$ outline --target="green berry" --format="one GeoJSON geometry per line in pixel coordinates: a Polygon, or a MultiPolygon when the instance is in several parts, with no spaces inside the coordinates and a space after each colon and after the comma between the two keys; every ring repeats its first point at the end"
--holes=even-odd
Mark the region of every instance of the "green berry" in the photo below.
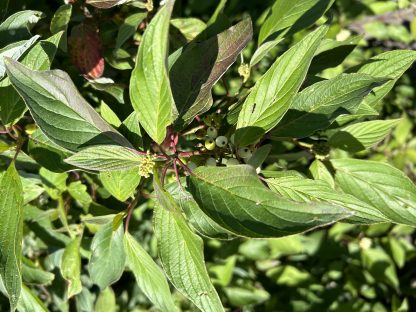
{"type": "Polygon", "coordinates": [[[211,157],[206,160],[206,164],[205,165],[209,167],[215,167],[217,164],[216,160],[213,158],[211,157]]]}
{"type": "Polygon", "coordinates": [[[199,129],[199,130],[195,132],[195,135],[197,139],[203,139],[206,135],[206,130],[204,129],[199,129]]]}
{"type": "Polygon", "coordinates": [[[211,126],[211,128],[210,126],[207,130],[207,136],[212,139],[214,139],[218,136],[218,132],[217,129],[211,126]]]}
{"type": "Polygon", "coordinates": [[[207,139],[205,142],[205,147],[206,149],[211,151],[215,149],[216,145],[214,140],[212,139],[207,139]]]}
{"type": "Polygon", "coordinates": [[[244,148],[239,148],[237,152],[237,155],[242,158],[244,159],[249,158],[252,156],[252,153],[250,149],[246,147],[242,147],[244,148]]]}
{"type": "Polygon", "coordinates": [[[221,148],[225,147],[227,145],[228,141],[228,139],[224,136],[218,136],[215,141],[216,145],[221,148]]]}
{"type": "Polygon", "coordinates": [[[229,158],[231,159],[228,159],[226,165],[228,166],[232,166],[239,165],[240,163],[237,159],[233,158],[229,158]]]}

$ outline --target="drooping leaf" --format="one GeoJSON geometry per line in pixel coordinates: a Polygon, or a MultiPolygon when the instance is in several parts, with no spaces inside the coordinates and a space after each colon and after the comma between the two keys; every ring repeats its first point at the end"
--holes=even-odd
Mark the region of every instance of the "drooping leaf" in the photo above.
{"type": "Polygon", "coordinates": [[[105,145],[101,146],[96,146],[85,149],[71,156],[64,161],[77,167],[89,170],[104,171],[110,171],[125,170],[139,167],[143,159],[143,155],[138,154],[135,150],[117,145],[105,145]]]}
{"type": "Polygon", "coordinates": [[[168,49],[168,37],[170,18],[173,7],[174,1],[170,0],[166,5],[162,7],[147,27],[140,45],[136,61],[136,65],[132,73],[130,84],[130,96],[133,106],[139,117],[140,123],[149,135],[156,143],[161,144],[165,138],[167,132],[166,128],[175,120],[177,113],[170,85],[166,64],[168,49]]]}
{"type": "Polygon", "coordinates": [[[347,221],[365,224],[376,223],[386,221],[385,217],[375,208],[349,194],[345,194],[337,190],[331,188],[328,184],[321,180],[313,180],[302,177],[295,176],[276,178],[266,180],[271,189],[275,191],[282,196],[291,200],[302,202],[315,202],[319,201],[332,203],[345,208],[355,214],[350,218],[347,221]]]}
{"type": "Polygon", "coordinates": [[[369,160],[347,159],[336,159],[331,161],[336,170],[336,181],[345,193],[349,194],[370,205],[381,212],[384,216],[392,222],[416,226],[416,186],[404,173],[388,164],[369,160]]]}
{"type": "Polygon", "coordinates": [[[192,42],[187,46],[172,66],[170,72],[170,78],[173,95],[179,114],[180,120],[177,122],[186,123],[192,121],[195,116],[203,113],[209,110],[213,103],[211,91],[214,85],[234,62],[239,54],[252,37],[252,24],[251,19],[247,18],[236,25],[217,35],[207,40],[200,42],[192,42]]]}
{"type": "Polygon", "coordinates": [[[0,176],[0,275],[2,279],[9,299],[11,311],[15,311],[21,294],[22,283],[21,270],[21,266],[23,231],[23,193],[22,184],[13,162],[4,174],[0,176]]]}
{"type": "Polygon", "coordinates": [[[110,193],[114,197],[123,202],[133,195],[135,190],[140,183],[141,177],[138,172],[137,168],[133,168],[126,170],[114,171],[100,172],[100,179],[104,186],[110,193]]]}
{"type": "Polygon", "coordinates": [[[264,186],[258,178],[254,168],[246,165],[226,167],[200,167],[193,171],[193,175],[188,178],[188,183],[190,192],[203,211],[221,226],[238,235],[250,237],[279,237],[299,233],[343,219],[351,216],[350,212],[338,206],[325,203],[319,203],[303,204],[288,200],[283,198],[264,186]]]}
{"type": "Polygon", "coordinates": [[[374,77],[385,77],[391,79],[383,85],[375,89],[374,92],[368,95],[363,102],[373,108],[378,108],[381,99],[383,99],[393,87],[396,82],[403,74],[416,60],[416,51],[406,50],[394,50],[396,51],[391,51],[380,54],[373,57],[363,64],[359,66],[358,73],[368,74],[374,77]]]}
{"type": "Polygon", "coordinates": [[[173,312],[177,310],[174,304],[166,278],[161,270],[146,251],[143,248],[129,233],[125,233],[124,238],[124,245],[127,258],[127,264],[132,271],[140,288],[147,297],[156,307],[164,312],[173,312]]]}
{"type": "Polygon", "coordinates": [[[103,120],[99,115],[81,96],[67,74],[59,70],[47,71],[34,71],[14,61],[8,59],[6,63],[7,71],[9,77],[13,85],[24,100],[37,124],[48,138],[57,144],[71,151],[76,151],[85,146],[104,144],[119,144],[125,146],[131,146],[129,142],[103,120]]]}
{"type": "Polygon", "coordinates": [[[392,120],[378,120],[361,122],[344,127],[330,137],[328,142],[330,146],[342,149],[351,152],[358,152],[370,148],[384,139],[399,122],[401,122],[401,119],[394,119],[392,120]]]}
{"type": "Polygon", "coordinates": [[[260,30],[259,39],[259,45],[272,36],[277,36],[281,34],[284,29],[289,28],[287,35],[295,33],[313,24],[327,11],[334,2],[334,0],[293,0],[289,1],[283,0],[276,0],[268,17],[263,24],[260,30]]]}
{"type": "Polygon", "coordinates": [[[44,15],[42,12],[36,11],[27,10],[23,11],[20,11],[8,17],[4,22],[0,24],[0,48],[4,47],[8,44],[22,40],[28,39],[33,36],[31,36],[30,31],[32,28],[44,15]]]}
{"type": "Polygon", "coordinates": [[[6,72],[5,62],[5,58],[10,58],[14,60],[18,60],[39,38],[40,36],[37,35],[28,40],[16,42],[9,45],[0,50],[0,80],[5,76],[6,72]]]}
{"type": "Polygon", "coordinates": [[[70,241],[66,247],[62,256],[60,269],[63,277],[68,283],[67,294],[69,299],[70,298],[75,295],[80,293],[82,291],[81,276],[81,258],[80,251],[81,237],[76,237],[70,241]]]}
{"type": "Polygon", "coordinates": [[[202,235],[210,238],[225,239],[229,239],[233,237],[231,233],[216,223],[210,218],[201,210],[196,202],[188,192],[183,188],[179,187],[177,183],[175,182],[169,184],[165,186],[166,189],[180,207],[185,214],[189,223],[198,233],[202,235]]]}
{"type": "Polygon", "coordinates": [[[140,13],[135,13],[127,17],[124,21],[124,22],[119,28],[116,41],[115,49],[119,49],[129,38],[133,36],[137,29],[140,23],[144,20],[147,15],[147,14],[143,12],[138,12],[140,13]]]}
{"type": "Polygon", "coordinates": [[[154,220],[155,233],[157,238],[159,255],[165,271],[174,286],[191,301],[203,312],[217,312],[224,311],[218,295],[210,279],[205,266],[203,250],[203,242],[201,238],[191,231],[174,200],[171,195],[162,189],[157,174],[155,174],[154,183],[155,190],[158,200],[158,204],[155,209],[154,220]]]}
{"type": "Polygon", "coordinates": [[[92,281],[99,286],[101,290],[103,290],[110,285],[118,280],[124,271],[126,259],[123,242],[124,234],[124,230],[121,222],[116,223],[113,221],[102,226],[98,232],[95,235],[92,241],[91,250],[92,255],[88,267],[89,273],[92,281]]]}
{"type": "Polygon", "coordinates": [[[363,99],[367,95],[376,87],[385,82],[385,79],[376,78],[363,74],[345,74],[335,78],[316,83],[297,94],[289,110],[272,132],[273,137],[292,137],[301,138],[306,137],[314,133],[315,131],[324,129],[330,126],[338,116],[345,114],[352,114],[356,112],[363,99]]]}
{"type": "Polygon", "coordinates": [[[239,114],[235,139],[237,144],[243,146],[253,143],[265,133],[277,125],[283,116],[289,108],[293,98],[299,89],[304,79],[313,56],[322,38],[327,31],[327,27],[322,26],[307,36],[277,59],[270,69],[258,80],[245,101],[239,114]]]}

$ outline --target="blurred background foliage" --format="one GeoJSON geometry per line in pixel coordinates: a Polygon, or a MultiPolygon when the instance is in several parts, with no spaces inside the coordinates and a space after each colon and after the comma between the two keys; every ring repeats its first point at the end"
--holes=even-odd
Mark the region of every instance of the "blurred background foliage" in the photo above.
{"type": "MultiPolygon", "coordinates": [[[[330,227],[305,234],[278,239],[238,239],[227,241],[207,239],[205,253],[208,268],[225,306],[234,312],[269,311],[350,311],[393,312],[416,311],[416,231],[411,227],[386,224],[359,226],[340,223],[330,227]]],[[[89,255],[89,245],[98,225],[87,220],[92,215],[115,214],[125,209],[125,204],[111,196],[95,175],[54,172],[53,158],[45,158],[42,152],[38,158],[42,168],[22,152],[18,158],[18,169],[25,174],[25,226],[23,278],[51,311],[95,311],[100,312],[127,311],[131,312],[148,311],[150,304],[138,288],[132,274],[125,273],[119,281],[102,293],[88,279],[87,273],[82,275],[84,290],[67,304],[64,300],[64,283],[58,269],[58,264],[68,237],[59,232],[59,208],[63,206],[69,211],[70,227],[84,221],[88,229],[82,239],[81,254],[86,259],[89,255]]],[[[316,79],[333,77],[371,57],[385,51],[416,48],[416,5],[409,0],[336,0],[334,5],[325,15],[332,20],[328,38],[342,41],[362,33],[358,47],[352,50],[341,63],[310,78],[316,79]]],[[[87,7],[99,28],[106,64],[105,75],[117,83],[110,88],[104,83],[89,82],[80,76],[64,49],[59,51],[52,67],[67,71],[90,103],[99,109],[106,120],[113,124],[121,122],[110,111],[115,111],[121,120],[127,117],[130,110],[127,93],[130,72],[141,35],[139,17],[126,26],[126,18],[142,11],[129,5],[101,11],[87,7]],[[122,25],[128,34],[120,35],[122,25]]],[[[354,157],[387,161],[405,172],[412,180],[416,182],[416,140],[415,136],[416,112],[416,71],[414,65],[399,81],[379,106],[382,119],[404,118],[385,140],[370,150],[356,153],[354,157]]],[[[171,36],[171,52],[203,30],[218,6],[219,0],[177,0],[171,36]]],[[[221,14],[224,28],[249,14],[254,22],[255,38],[243,53],[247,63],[255,49],[259,29],[273,0],[246,1],[229,0],[221,14]]],[[[153,205],[148,183],[144,182],[141,188],[143,195],[134,213],[130,232],[156,257],[156,247],[152,233],[151,212],[153,205]]],[[[289,143],[273,142],[273,157],[267,160],[268,168],[295,169],[308,175],[311,159],[303,156],[299,147],[289,143]]],[[[48,35],[51,19],[63,2],[59,0],[11,0],[7,15],[25,9],[39,10],[45,14],[32,32],[48,35]]],[[[217,106],[226,98],[232,102],[241,82],[237,66],[233,66],[224,77],[227,89],[221,81],[213,88],[217,106]]],[[[248,86],[273,63],[277,56],[305,34],[306,30],[284,40],[253,68],[247,83],[248,86]]],[[[86,17],[78,0],[74,7],[69,29],[80,23],[86,17]]],[[[29,145],[29,152],[34,158],[42,147],[48,150],[52,147],[33,146],[29,145]]],[[[177,292],[176,299],[183,302],[183,311],[194,311],[177,292]]],[[[5,297],[0,297],[0,311],[7,311],[8,303],[5,297]]],[[[8,157],[7,152],[0,155],[0,165],[4,166],[8,157]]],[[[33,132],[33,125],[27,122],[25,131],[33,132]]],[[[334,149],[330,152],[337,155],[348,152],[334,149]]]]}

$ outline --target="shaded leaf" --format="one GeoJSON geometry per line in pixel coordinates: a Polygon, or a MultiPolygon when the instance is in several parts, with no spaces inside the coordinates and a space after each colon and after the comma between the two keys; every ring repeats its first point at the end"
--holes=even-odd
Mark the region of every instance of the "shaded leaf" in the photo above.
{"type": "Polygon", "coordinates": [[[123,243],[124,233],[122,222],[116,224],[112,221],[102,226],[92,239],[91,250],[92,255],[88,267],[89,273],[92,281],[99,286],[101,290],[103,290],[110,285],[119,280],[124,270],[126,259],[123,243]]]}
{"type": "Polygon", "coordinates": [[[140,183],[141,177],[138,172],[137,168],[133,168],[126,170],[114,171],[100,172],[100,179],[104,186],[110,193],[114,197],[123,202],[133,195],[135,190],[140,183]]]}
{"type": "Polygon", "coordinates": [[[63,277],[68,283],[68,287],[67,291],[68,299],[82,291],[81,276],[81,257],[80,253],[81,237],[77,237],[70,241],[66,247],[62,256],[60,269],[63,277]]]}
{"type": "Polygon", "coordinates": [[[9,59],[6,64],[9,77],[13,85],[24,100],[30,111],[35,121],[47,137],[57,144],[69,150],[76,151],[83,146],[105,144],[118,144],[126,146],[130,146],[129,142],[103,120],[99,115],[82,97],[66,73],[60,70],[46,71],[33,71],[22,65],[9,59]]]}
{"type": "Polygon", "coordinates": [[[170,312],[177,311],[172,298],[167,280],[161,270],[146,251],[143,248],[129,233],[126,233],[124,237],[124,244],[127,257],[127,264],[132,271],[140,288],[150,301],[159,309],[165,312],[170,312]]]}
{"type": "Polygon", "coordinates": [[[135,34],[140,23],[146,18],[147,14],[143,12],[138,12],[140,13],[135,13],[127,17],[119,28],[116,40],[115,49],[117,49],[121,47],[127,40],[135,34]]]}
{"type": "Polygon", "coordinates": [[[279,237],[299,233],[343,219],[350,216],[350,212],[338,206],[324,203],[318,203],[304,204],[284,199],[263,185],[258,178],[254,168],[247,165],[225,167],[200,167],[195,170],[193,175],[188,178],[188,183],[190,192],[203,211],[221,226],[236,234],[251,237],[279,237]]]}
{"type": "Polygon", "coordinates": [[[17,12],[7,18],[4,22],[0,24],[0,47],[3,47],[10,43],[26,39],[32,37],[30,33],[31,28],[45,15],[41,12],[37,11],[26,10],[17,12]]]}
{"type": "Polygon", "coordinates": [[[201,42],[192,42],[186,46],[181,54],[171,67],[170,74],[170,78],[173,95],[180,117],[179,122],[186,123],[191,122],[196,115],[201,114],[209,110],[213,103],[211,91],[214,85],[234,62],[239,54],[251,39],[252,35],[252,26],[251,19],[247,18],[239,23],[214,37],[201,42]]]}
{"type": "Polygon", "coordinates": [[[13,162],[4,174],[0,176],[0,274],[10,302],[10,310],[13,311],[16,309],[21,293],[22,286],[21,267],[21,260],[23,232],[23,190],[20,178],[13,162]]]}

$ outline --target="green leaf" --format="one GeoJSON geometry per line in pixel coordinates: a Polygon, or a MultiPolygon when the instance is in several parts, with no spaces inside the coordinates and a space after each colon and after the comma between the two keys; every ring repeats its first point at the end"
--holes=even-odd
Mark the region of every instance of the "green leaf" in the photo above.
{"type": "Polygon", "coordinates": [[[136,65],[132,73],[130,84],[130,96],[133,107],[139,116],[140,123],[152,139],[158,144],[162,143],[166,136],[167,132],[166,128],[175,120],[177,113],[170,85],[167,69],[168,38],[170,19],[174,1],[170,1],[167,5],[163,6],[147,27],[139,48],[136,61],[136,65]]]}
{"type": "Polygon", "coordinates": [[[0,21],[1,23],[4,19],[7,13],[10,0],[5,0],[0,3],[0,21]]]}
{"type": "Polygon", "coordinates": [[[377,144],[387,136],[395,126],[397,126],[403,119],[395,119],[391,120],[375,120],[362,122],[350,125],[341,129],[330,137],[328,143],[329,141],[330,146],[342,149],[351,152],[358,152],[369,148],[377,144]]]}
{"type": "Polygon", "coordinates": [[[63,277],[68,283],[68,287],[67,291],[68,299],[82,291],[81,276],[81,257],[80,253],[81,237],[77,237],[70,241],[67,245],[62,256],[60,269],[63,277]]]}
{"type": "Polygon", "coordinates": [[[133,112],[125,119],[120,127],[120,132],[132,143],[135,148],[139,149],[143,149],[143,142],[139,121],[139,117],[137,113],[133,112]]]}
{"type": "Polygon", "coordinates": [[[309,171],[314,180],[321,180],[326,182],[330,187],[334,189],[335,187],[335,183],[334,178],[331,173],[323,162],[317,159],[315,159],[312,163],[309,168],[309,171]]]}
{"type": "Polygon", "coordinates": [[[260,30],[259,39],[259,45],[271,36],[275,37],[281,34],[282,31],[288,28],[287,35],[295,33],[315,23],[330,7],[334,2],[334,0],[293,0],[289,1],[285,0],[276,0],[268,17],[263,24],[260,30]]]}
{"type": "Polygon", "coordinates": [[[0,26],[0,47],[3,47],[10,43],[30,38],[31,37],[30,30],[44,15],[42,12],[37,11],[25,10],[16,13],[8,17],[0,26]]]}
{"type": "Polygon", "coordinates": [[[392,222],[416,226],[416,186],[404,173],[388,164],[374,161],[351,159],[337,159],[331,161],[336,170],[336,181],[345,193],[349,194],[370,205],[381,212],[384,216],[392,222]]]}
{"type": "Polygon", "coordinates": [[[21,294],[22,283],[21,270],[21,260],[23,232],[23,190],[19,175],[12,162],[6,172],[0,176],[0,275],[2,279],[9,299],[11,312],[15,310],[21,294]]]}
{"type": "Polygon", "coordinates": [[[101,146],[96,146],[85,149],[71,156],[64,161],[77,167],[89,170],[104,171],[110,171],[125,170],[139,167],[144,157],[136,151],[132,149],[116,145],[105,145],[101,146]]]}
{"type": "Polygon", "coordinates": [[[107,287],[107,288],[100,292],[100,293],[95,304],[94,311],[95,312],[115,312],[117,311],[116,298],[114,292],[111,287],[107,287]]]}
{"type": "Polygon", "coordinates": [[[255,150],[251,157],[248,159],[247,164],[250,165],[255,168],[261,167],[261,166],[265,160],[266,160],[270,153],[272,149],[272,145],[270,144],[265,144],[255,150]]]}
{"type": "Polygon", "coordinates": [[[132,0],[86,0],[86,3],[91,5],[97,8],[102,9],[108,9],[118,5],[120,5],[128,2],[132,0]]]}
{"type": "Polygon", "coordinates": [[[64,160],[73,154],[73,153],[61,147],[53,142],[47,137],[43,134],[41,130],[37,129],[30,137],[28,148],[29,153],[32,158],[39,164],[49,170],[55,172],[64,172],[73,169],[74,167],[64,162],[64,160]]]}
{"type": "Polygon", "coordinates": [[[125,201],[134,194],[135,190],[140,183],[141,177],[138,172],[137,168],[133,168],[126,170],[102,172],[100,172],[100,179],[107,191],[113,196],[120,201],[124,202],[125,201]]]}
{"type": "Polygon", "coordinates": [[[146,18],[147,14],[143,12],[138,12],[140,13],[135,13],[127,17],[119,28],[116,41],[115,49],[119,49],[127,40],[135,34],[140,23],[146,18]]]}
{"type": "Polygon", "coordinates": [[[203,248],[203,242],[201,238],[191,231],[180,211],[172,196],[161,188],[158,175],[154,175],[154,186],[158,201],[158,205],[155,206],[154,224],[158,245],[159,254],[164,270],[175,287],[190,300],[203,312],[211,312],[224,311],[218,295],[211,281],[205,266],[203,248]]]}
{"type": "Polygon", "coordinates": [[[226,167],[200,167],[193,171],[193,175],[188,178],[188,183],[190,192],[203,211],[221,226],[238,235],[250,237],[279,237],[299,233],[332,223],[338,220],[351,216],[350,212],[338,206],[324,203],[303,204],[284,199],[263,185],[260,181],[253,167],[245,165],[226,167]]]}
{"type": "Polygon", "coordinates": [[[5,62],[5,58],[10,58],[14,60],[18,60],[39,38],[40,36],[37,35],[26,41],[21,41],[13,43],[0,50],[0,80],[5,76],[6,72],[5,62]]]}
{"type": "Polygon", "coordinates": [[[126,259],[123,243],[124,233],[122,222],[115,226],[114,221],[103,225],[93,238],[91,246],[91,251],[92,255],[88,267],[89,273],[92,281],[99,286],[102,291],[108,286],[119,280],[124,270],[126,259]]]}
{"type": "Polygon", "coordinates": [[[267,54],[281,42],[284,38],[278,38],[273,40],[265,42],[258,47],[254,53],[250,61],[250,67],[252,67],[259,63],[267,54]]]}
{"type": "Polygon", "coordinates": [[[0,98],[2,99],[0,102],[0,120],[4,126],[8,126],[17,122],[23,115],[26,110],[26,107],[23,101],[19,95],[12,86],[6,86],[4,87],[0,87],[0,98]]]}
{"type": "Polygon", "coordinates": [[[330,126],[338,116],[345,114],[350,114],[355,113],[365,96],[369,94],[372,89],[385,82],[385,79],[376,78],[363,74],[344,74],[335,78],[316,83],[297,94],[289,110],[280,122],[272,132],[272,137],[292,137],[301,138],[306,137],[312,134],[316,131],[324,129],[330,126]]]}
{"type": "Polygon", "coordinates": [[[29,284],[47,285],[51,284],[55,277],[56,276],[52,273],[45,271],[40,267],[28,259],[23,257],[22,262],[22,276],[24,283],[29,284]]]}
{"type": "Polygon", "coordinates": [[[375,89],[374,92],[368,95],[363,102],[373,108],[377,108],[382,98],[384,98],[393,87],[396,82],[413,63],[416,59],[416,51],[404,50],[394,50],[396,51],[391,51],[380,54],[373,57],[363,64],[359,66],[358,73],[368,74],[374,77],[385,77],[391,79],[383,85],[375,89]]]}
{"type": "Polygon", "coordinates": [[[229,239],[233,237],[231,233],[216,223],[210,218],[201,210],[196,202],[193,198],[189,193],[179,186],[177,182],[169,184],[165,186],[166,189],[180,207],[185,214],[187,218],[188,223],[200,234],[206,237],[212,238],[223,239],[229,239]]]}
{"type": "Polygon", "coordinates": [[[49,312],[49,311],[43,302],[30,290],[27,286],[23,285],[22,290],[21,297],[18,303],[17,308],[18,311],[43,312],[49,312]]]}
{"type": "Polygon", "coordinates": [[[129,233],[126,233],[124,237],[124,245],[127,258],[127,262],[129,267],[132,271],[140,288],[147,297],[156,307],[164,312],[173,312],[177,310],[174,304],[166,278],[161,270],[146,251],[143,248],[129,233]]]}
{"type": "Polygon", "coordinates": [[[50,25],[50,30],[52,34],[56,34],[60,32],[64,32],[64,33],[60,47],[65,53],[67,50],[67,35],[68,25],[70,21],[72,13],[72,5],[70,4],[64,4],[57,9],[53,17],[52,18],[50,25]]]}
{"type": "Polygon", "coordinates": [[[213,103],[211,91],[214,85],[235,61],[239,54],[251,39],[252,35],[252,24],[251,19],[247,18],[223,32],[207,40],[201,42],[196,39],[187,46],[172,66],[170,72],[170,78],[173,95],[180,117],[180,122],[185,123],[191,122],[196,115],[201,114],[209,110],[213,103]]]}
{"type": "Polygon", "coordinates": [[[267,182],[270,188],[282,196],[294,201],[305,202],[319,202],[319,201],[331,203],[343,207],[355,215],[347,220],[352,222],[366,224],[386,221],[386,218],[376,209],[372,206],[358,199],[351,195],[332,189],[325,181],[319,180],[313,180],[302,177],[294,176],[287,177],[267,179],[267,182]]]}
{"type": "Polygon", "coordinates": [[[7,71],[9,77],[13,85],[24,100],[30,111],[35,121],[47,137],[57,144],[71,151],[77,151],[82,147],[94,145],[107,144],[118,144],[126,146],[131,146],[129,142],[103,120],[99,115],[81,96],[67,74],[61,70],[45,71],[34,71],[14,61],[8,59],[6,63],[7,71]]]}
{"type": "Polygon", "coordinates": [[[268,71],[258,80],[245,101],[238,117],[237,130],[235,139],[237,144],[244,146],[253,143],[265,133],[275,127],[289,108],[293,98],[299,89],[304,79],[313,56],[322,38],[327,31],[327,27],[322,26],[307,36],[277,59],[268,71]]]}

